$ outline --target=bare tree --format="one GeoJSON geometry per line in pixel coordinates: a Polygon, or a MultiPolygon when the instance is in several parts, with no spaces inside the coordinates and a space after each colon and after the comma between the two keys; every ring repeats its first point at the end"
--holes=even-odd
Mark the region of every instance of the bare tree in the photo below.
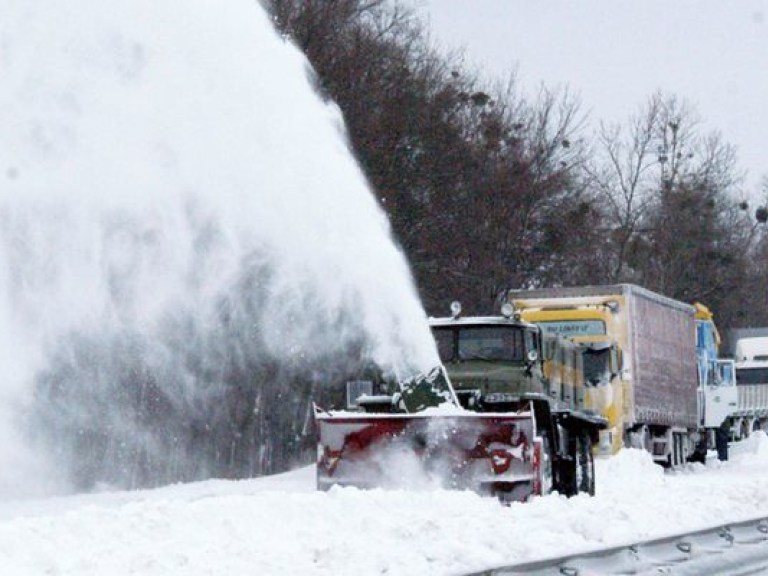
{"type": "Polygon", "coordinates": [[[605,256],[607,273],[606,281],[612,282],[637,279],[633,270],[629,267],[630,251],[637,243],[642,224],[658,185],[658,166],[663,159],[657,129],[662,117],[663,102],[661,94],[654,94],[641,110],[630,118],[626,127],[616,124],[601,124],[597,134],[595,153],[587,167],[591,186],[601,207],[606,235],[609,240],[605,256]]]}

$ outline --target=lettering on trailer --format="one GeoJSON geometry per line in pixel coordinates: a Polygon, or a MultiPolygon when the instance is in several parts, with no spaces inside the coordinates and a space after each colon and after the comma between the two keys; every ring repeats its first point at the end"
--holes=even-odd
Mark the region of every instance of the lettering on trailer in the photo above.
{"type": "Polygon", "coordinates": [[[576,320],[572,321],[551,321],[537,322],[545,333],[556,334],[568,337],[590,335],[603,335],[606,333],[604,321],[599,320],[576,320]]]}

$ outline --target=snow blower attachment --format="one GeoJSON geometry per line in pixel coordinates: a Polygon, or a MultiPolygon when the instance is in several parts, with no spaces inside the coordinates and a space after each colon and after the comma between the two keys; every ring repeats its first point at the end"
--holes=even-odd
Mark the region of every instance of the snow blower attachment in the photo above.
{"type": "Polygon", "coordinates": [[[328,412],[316,407],[315,414],[319,438],[319,457],[317,465],[318,489],[327,489],[336,484],[365,488],[376,487],[402,488],[435,487],[454,489],[469,489],[498,496],[504,500],[523,500],[546,489],[547,479],[542,477],[543,439],[538,436],[532,407],[513,413],[476,413],[461,407],[443,368],[439,367],[427,374],[399,384],[399,391],[391,395],[362,394],[353,400],[358,411],[328,412]]]}

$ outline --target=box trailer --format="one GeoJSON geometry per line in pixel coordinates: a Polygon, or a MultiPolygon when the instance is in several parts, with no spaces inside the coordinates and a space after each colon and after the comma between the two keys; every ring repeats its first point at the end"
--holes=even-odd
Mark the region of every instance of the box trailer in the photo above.
{"type": "Polygon", "coordinates": [[[601,437],[600,452],[609,455],[625,445],[647,448],[657,461],[674,465],[684,462],[700,444],[704,412],[696,336],[697,327],[696,310],[693,306],[631,284],[611,285],[539,289],[510,292],[509,299],[520,312],[522,319],[538,324],[544,330],[566,335],[582,345],[586,354],[598,349],[607,351],[603,362],[605,378],[592,380],[592,388],[586,396],[588,408],[604,414],[610,425],[601,437]],[[608,354],[612,349],[615,360],[608,354]]]}

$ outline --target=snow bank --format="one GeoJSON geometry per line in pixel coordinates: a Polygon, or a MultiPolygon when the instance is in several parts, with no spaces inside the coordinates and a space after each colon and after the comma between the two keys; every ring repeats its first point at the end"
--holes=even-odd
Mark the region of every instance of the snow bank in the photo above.
{"type": "Polygon", "coordinates": [[[737,443],[732,444],[731,453],[731,458],[743,463],[751,462],[754,463],[768,462],[768,435],[763,431],[755,431],[746,439],[737,443]]]}
{"type": "Polygon", "coordinates": [[[473,493],[436,490],[360,490],[348,488],[314,492],[314,469],[310,467],[280,476],[237,482],[213,481],[173,486],[151,491],[108,493],[0,504],[0,564],[8,574],[33,575],[55,573],[63,576],[107,574],[182,575],[255,573],[280,576],[425,575],[457,575],[501,565],[665,535],[768,514],[768,454],[768,438],[758,434],[747,446],[757,449],[750,456],[746,452],[725,463],[691,466],[680,472],[666,473],[639,450],[624,450],[612,459],[597,461],[597,496],[567,499],[555,494],[508,507],[473,493]]]}

